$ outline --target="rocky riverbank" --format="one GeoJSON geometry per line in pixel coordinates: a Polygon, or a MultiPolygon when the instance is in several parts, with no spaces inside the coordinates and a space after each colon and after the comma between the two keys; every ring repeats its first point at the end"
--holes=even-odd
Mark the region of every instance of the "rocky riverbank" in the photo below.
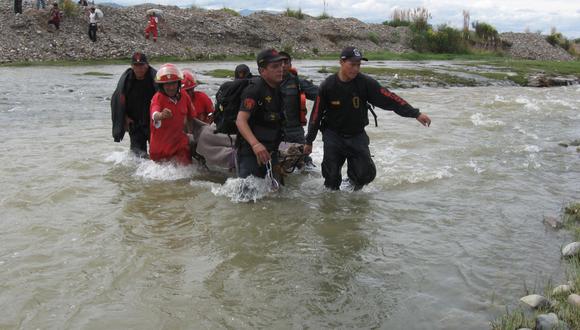
{"type": "MultiPolygon", "coordinates": [[[[0,28],[3,32],[0,36],[0,63],[29,62],[60,60],[92,60],[126,58],[135,50],[139,49],[153,56],[169,56],[187,59],[208,59],[226,56],[254,54],[259,49],[270,46],[309,56],[339,51],[344,46],[354,44],[366,51],[388,51],[396,53],[412,52],[410,45],[411,31],[405,27],[394,28],[380,24],[368,24],[353,18],[339,18],[319,19],[307,16],[302,20],[277,14],[258,12],[248,16],[240,16],[227,10],[184,9],[172,6],[142,5],[124,8],[100,7],[104,14],[102,28],[98,33],[98,40],[95,44],[88,39],[86,13],[79,9],[64,17],[59,32],[47,27],[48,11],[26,8],[22,14],[15,15],[8,1],[0,5],[0,28]],[[151,8],[163,9],[164,20],[160,25],[160,37],[157,43],[145,40],[143,33],[146,23],[145,11],[151,8]]],[[[569,54],[545,41],[543,37],[533,34],[510,33],[502,35],[507,46],[506,53],[516,58],[551,60],[563,61],[573,59],[569,54]]]]}

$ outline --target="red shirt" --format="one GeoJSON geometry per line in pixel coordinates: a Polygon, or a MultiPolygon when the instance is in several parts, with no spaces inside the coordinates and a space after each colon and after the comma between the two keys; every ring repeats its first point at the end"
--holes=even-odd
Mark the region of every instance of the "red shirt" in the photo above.
{"type": "Polygon", "coordinates": [[[162,126],[155,128],[155,122],[151,119],[150,130],[151,131],[150,140],[150,158],[155,161],[159,161],[174,160],[181,164],[191,164],[191,157],[189,147],[189,143],[187,135],[184,131],[185,123],[188,118],[195,118],[196,113],[189,96],[185,93],[181,93],[179,100],[174,101],[161,92],[157,92],[153,97],[151,101],[150,112],[150,118],[156,112],[162,112],[163,109],[167,108],[171,110],[173,116],[160,121],[162,126]]]}
{"type": "Polygon", "coordinates": [[[208,95],[202,92],[198,91],[194,91],[194,95],[193,102],[196,113],[196,118],[209,124],[213,121],[208,117],[209,114],[214,112],[213,104],[211,100],[208,95]]]}
{"type": "Polygon", "coordinates": [[[153,16],[150,16],[149,19],[148,26],[155,29],[157,28],[158,21],[157,17],[153,16]]]}

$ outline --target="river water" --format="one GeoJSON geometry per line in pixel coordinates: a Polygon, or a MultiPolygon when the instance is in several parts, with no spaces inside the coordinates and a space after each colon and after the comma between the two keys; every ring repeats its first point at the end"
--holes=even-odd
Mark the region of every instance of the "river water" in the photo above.
{"type": "MultiPolygon", "coordinates": [[[[542,288],[549,280],[557,284],[565,280],[565,265],[559,260],[559,247],[572,239],[568,232],[547,230],[542,223],[543,215],[557,215],[567,202],[580,200],[580,153],[557,143],[580,138],[580,86],[543,89],[515,87],[490,87],[396,90],[400,95],[432,117],[432,126],[424,129],[417,121],[379,110],[379,128],[368,127],[378,178],[358,193],[324,191],[319,172],[292,174],[283,190],[248,203],[235,203],[224,174],[208,174],[195,166],[181,168],[135,159],[128,152],[128,137],[119,145],[111,139],[109,98],[125,66],[0,68],[0,116],[5,128],[1,130],[0,255],[0,329],[204,329],[277,328],[486,329],[494,318],[515,305],[526,289],[542,288]],[[91,71],[113,74],[109,76],[84,75],[91,71]]],[[[324,77],[315,70],[335,62],[298,61],[294,64],[317,83],[324,77]]],[[[195,63],[179,64],[201,73],[216,68],[233,69],[236,63],[195,63]]],[[[199,74],[200,89],[214,95],[221,80],[199,74]]],[[[321,163],[321,136],[314,144],[314,161],[321,163]]]]}

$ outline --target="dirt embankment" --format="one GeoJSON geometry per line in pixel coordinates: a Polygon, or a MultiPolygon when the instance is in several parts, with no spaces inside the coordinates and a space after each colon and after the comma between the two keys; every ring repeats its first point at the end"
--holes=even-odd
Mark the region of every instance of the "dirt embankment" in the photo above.
{"type": "MultiPolygon", "coordinates": [[[[253,54],[266,46],[312,55],[338,51],[346,45],[355,45],[366,51],[388,50],[394,52],[412,52],[409,42],[411,37],[409,29],[405,27],[394,28],[380,24],[368,24],[353,18],[331,18],[322,20],[310,17],[300,20],[295,18],[261,12],[246,16],[237,16],[222,10],[184,9],[173,6],[143,5],[123,8],[99,7],[105,13],[101,28],[98,33],[98,40],[95,44],[89,40],[87,14],[81,10],[64,17],[59,32],[47,27],[48,10],[40,11],[27,7],[22,14],[15,15],[10,5],[11,1],[4,1],[0,6],[0,63],[31,61],[108,59],[129,57],[133,51],[140,50],[152,56],[172,56],[194,59],[218,58],[225,55],[238,55],[253,54]],[[162,9],[164,18],[160,26],[160,36],[157,43],[145,40],[143,31],[146,25],[146,10],[151,8],[162,9]]],[[[569,60],[570,56],[562,50],[552,46],[540,37],[531,41],[522,34],[508,34],[512,51],[507,53],[520,58],[569,60]]]]}

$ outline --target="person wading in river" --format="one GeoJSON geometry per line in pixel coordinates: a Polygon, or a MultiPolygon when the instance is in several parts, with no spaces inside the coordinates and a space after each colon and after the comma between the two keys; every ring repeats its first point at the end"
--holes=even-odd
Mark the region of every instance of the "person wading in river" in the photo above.
{"type": "Polygon", "coordinates": [[[132,56],[131,67],[123,73],[111,98],[112,134],[115,142],[120,142],[123,138],[127,130],[130,136],[130,149],[138,156],[143,157],[147,157],[147,144],[150,135],[149,126],[149,112],[151,100],[156,91],[156,86],[154,81],[157,71],[149,65],[145,54],[136,51],[132,56]]]}
{"type": "Polygon", "coordinates": [[[388,110],[392,110],[400,116],[415,118],[424,126],[430,126],[431,119],[400,97],[383,87],[374,79],[360,72],[361,61],[367,61],[359,50],[353,47],[347,47],[342,50],[340,57],[340,69],[338,73],[330,76],[320,85],[319,92],[310,118],[304,151],[306,155],[312,153],[312,145],[319,129],[323,132],[323,151],[322,174],[325,180],[324,184],[328,189],[339,190],[342,180],[341,171],[343,164],[347,161],[347,174],[351,185],[358,190],[375,179],[376,169],[369,150],[369,139],[364,128],[369,124],[367,103],[388,110]]]}

